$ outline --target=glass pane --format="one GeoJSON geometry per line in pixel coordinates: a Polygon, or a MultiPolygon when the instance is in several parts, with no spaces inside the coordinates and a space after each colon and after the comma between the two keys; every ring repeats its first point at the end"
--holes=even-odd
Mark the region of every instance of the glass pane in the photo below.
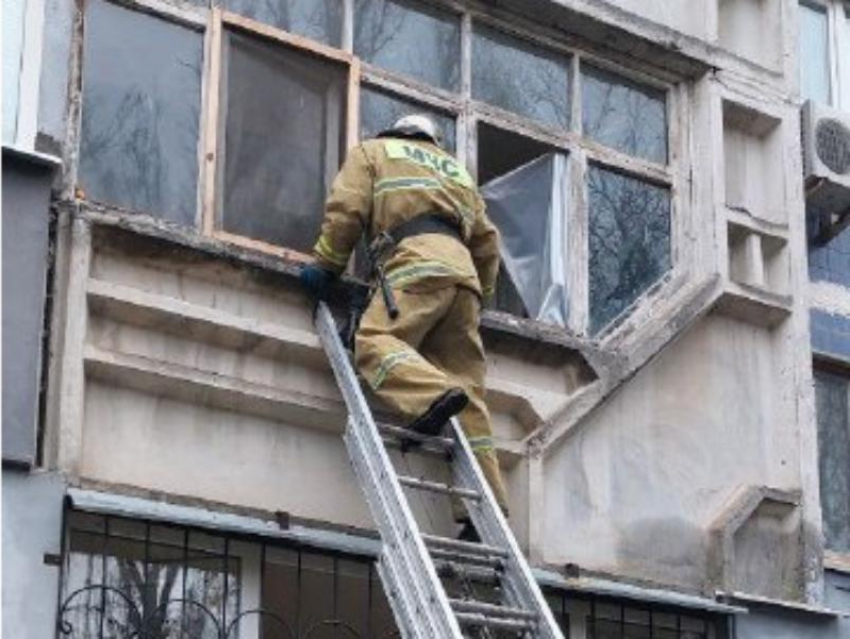
{"type": "Polygon", "coordinates": [[[288,549],[267,548],[263,567],[261,592],[262,608],[267,614],[263,624],[262,639],[288,639],[294,635],[293,630],[297,625],[300,593],[299,579],[299,552],[288,549]]]}
{"type": "Polygon", "coordinates": [[[223,154],[223,183],[222,226],[226,231],[308,253],[318,233],[326,192],[339,166],[344,147],[345,101],[347,82],[347,68],[302,52],[232,33],[227,35],[226,124],[223,154]]]}
{"type": "Polygon", "coordinates": [[[355,0],[354,53],[367,61],[388,70],[407,75],[432,85],[450,90],[458,90],[460,81],[460,22],[459,17],[423,4],[390,0],[355,0]]]}
{"type": "Polygon", "coordinates": [[[387,129],[401,116],[412,113],[424,113],[433,118],[442,131],[444,143],[444,148],[450,152],[454,152],[456,144],[455,125],[454,119],[418,103],[396,97],[384,92],[363,87],[361,91],[360,114],[360,140],[372,138],[383,130],[387,129]]]}
{"type": "Polygon", "coordinates": [[[343,17],[342,0],[226,0],[225,5],[228,10],[263,23],[337,47],[341,46],[341,40],[343,17]]]}
{"type": "MultiPolygon", "coordinates": [[[[850,228],[848,228],[825,244],[810,243],[808,254],[809,275],[812,280],[832,282],[850,288],[850,228]]],[[[817,216],[812,215],[807,217],[809,224],[810,237],[816,236],[820,231],[816,227],[818,220],[817,216]]]]}
{"type": "Polygon", "coordinates": [[[3,4],[2,39],[2,137],[3,143],[13,143],[15,138],[18,106],[18,94],[24,31],[24,24],[25,0],[6,0],[3,4]]]}
{"type": "Polygon", "coordinates": [[[112,203],[131,210],[144,211],[182,225],[194,225],[197,197],[198,145],[203,41],[201,34],[143,13],[135,12],[98,0],[86,3],[86,27],[83,68],[82,136],[80,155],[80,184],[89,199],[112,203]]]}
{"type": "Polygon", "coordinates": [[[590,329],[594,334],[619,315],[670,268],[670,197],[669,190],[592,165],[588,172],[589,211],[590,285],[590,329]]]}
{"type": "Polygon", "coordinates": [[[827,549],[838,552],[850,552],[850,425],[848,409],[848,382],[846,378],[819,371],[815,371],[815,382],[822,512],[827,549]]]}
{"type": "Polygon", "coordinates": [[[327,623],[337,618],[339,592],[336,577],[336,565],[334,559],[326,555],[301,552],[301,570],[299,574],[300,598],[299,615],[300,633],[303,637],[309,632],[309,637],[317,639],[331,639],[333,635],[333,627],[327,623]]]}
{"type": "Polygon", "coordinates": [[[523,41],[484,27],[476,26],[473,35],[472,68],[472,97],[548,125],[569,129],[570,98],[569,91],[569,58],[537,47],[523,41]]]}
{"type": "Polygon", "coordinates": [[[799,57],[801,85],[801,94],[804,99],[811,99],[824,104],[829,104],[831,100],[830,87],[830,65],[828,37],[828,24],[826,10],[819,6],[800,3],[799,38],[799,57]]]}
{"type": "Polygon", "coordinates": [[[850,3],[844,4],[844,11],[845,15],[843,23],[843,32],[840,41],[840,51],[839,55],[840,65],[839,71],[840,75],[840,84],[842,91],[842,96],[841,107],[843,111],[850,112],[850,3]]]}
{"type": "Polygon", "coordinates": [[[588,634],[591,639],[623,639],[623,627],[618,621],[596,620],[588,619],[588,634]]]}
{"type": "Polygon", "coordinates": [[[601,143],[628,154],[660,163],[667,162],[667,129],[665,95],[664,91],[638,84],[609,72],[590,67],[582,66],[582,124],[584,134],[601,143]]]}

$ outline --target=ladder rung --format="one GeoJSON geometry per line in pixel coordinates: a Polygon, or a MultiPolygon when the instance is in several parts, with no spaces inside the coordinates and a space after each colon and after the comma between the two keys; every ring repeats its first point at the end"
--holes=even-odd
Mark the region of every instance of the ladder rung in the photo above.
{"type": "Polygon", "coordinates": [[[455,551],[460,554],[468,555],[487,556],[492,556],[506,558],[508,557],[508,553],[505,549],[480,543],[464,541],[427,534],[422,534],[423,541],[430,547],[455,551]]]}
{"type": "Polygon", "coordinates": [[[450,599],[449,602],[453,610],[458,613],[478,614],[487,617],[495,617],[507,619],[513,619],[529,621],[536,621],[538,617],[536,613],[521,609],[501,606],[494,604],[469,600],[459,599],[450,599]]]}
{"type": "Polygon", "coordinates": [[[471,613],[459,613],[455,615],[457,620],[460,625],[464,626],[485,627],[516,632],[531,631],[537,629],[537,623],[527,620],[518,620],[495,617],[488,617],[483,615],[471,613]]]}
{"type": "Polygon", "coordinates": [[[439,576],[445,579],[466,579],[470,581],[495,587],[499,587],[502,582],[502,571],[498,568],[490,566],[480,566],[476,565],[470,566],[464,562],[450,560],[450,559],[437,557],[435,553],[439,551],[432,551],[432,556],[436,558],[435,567],[439,576]],[[464,567],[459,567],[457,563],[464,563],[464,567]]]}
{"type": "Polygon", "coordinates": [[[435,445],[428,443],[420,444],[414,447],[404,446],[401,440],[394,437],[382,437],[385,447],[402,450],[404,452],[411,452],[439,457],[444,460],[451,460],[451,451],[439,445],[435,445]]]}
{"type": "Polygon", "coordinates": [[[401,475],[397,478],[402,485],[421,490],[432,492],[441,493],[473,500],[480,501],[481,497],[480,493],[468,489],[458,488],[442,483],[430,481],[414,477],[401,475]]]}
{"type": "Polygon", "coordinates": [[[431,556],[435,559],[458,563],[463,565],[481,567],[490,569],[500,573],[504,571],[504,564],[502,559],[498,557],[460,553],[455,551],[437,548],[432,548],[430,551],[431,556]]]}
{"type": "Polygon", "coordinates": [[[409,440],[417,442],[431,444],[435,446],[439,446],[445,449],[451,449],[454,445],[454,440],[449,437],[434,436],[424,435],[411,430],[386,424],[379,424],[378,429],[381,434],[397,438],[400,440],[409,440]]]}

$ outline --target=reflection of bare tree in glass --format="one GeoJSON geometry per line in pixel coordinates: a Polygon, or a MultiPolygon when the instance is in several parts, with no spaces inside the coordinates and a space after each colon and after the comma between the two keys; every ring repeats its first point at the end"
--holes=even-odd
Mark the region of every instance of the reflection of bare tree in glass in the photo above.
{"type": "Polygon", "coordinates": [[[74,554],[74,566],[84,569],[84,584],[89,590],[69,594],[69,606],[63,610],[63,622],[68,626],[63,635],[78,637],[166,639],[219,639],[219,627],[238,615],[238,582],[233,575],[226,594],[220,558],[215,560],[216,566],[206,569],[185,565],[183,560],[145,562],[127,557],[110,557],[105,560],[99,556],[74,554]],[[105,566],[105,575],[102,581],[98,577],[101,566],[105,566]],[[226,620],[222,615],[227,606],[226,620]]]}
{"type": "Polygon", "coordinates": [[[583,84],[583,128],[586,135],[627,153],[657,161],[666,161],[666,117],[663,97],[652,95],[649,90],[594,70],[586,72],[583,84]]]}
{"type": "Polygon", "coordinates": [[[84,165],[97,175],[96,182],[108,191],[107,197],[116,194],[132,208],[142,210],[160,210],[163,198],[161,177],[168,166],[168,159],[163,157],[161,147],[158,143],[159,135],[158,129],[161,106],[140,88],[134,87],[125,92],[118,100],[116,106],[106,91],[89,93],[83,112],[84,143],[82,152],[84,165]]]}
{"type": "Polygon", "coordinates": [[[354,38],[358,55],[367,60],[372,61],[393,42],[405,22],[406,14],[396,6],[384,0],[355,0],[355,11],[354,38]]]}
{"type": "Polygon", "coordinates": [[[200,50],[197,55],[187,60],[176,58],[169,69],[164,70],[162,86],[153,86],[129,80],[122,93],[116,94],[116,82],[105,81],[100,85],[95,79],[85,95],[82,124],[81,173],[82,185],[94,198],[120,204],[133,210],[149,212],[178,222],[191,223],[194,215],[198,132],[200,112],[200,50]],[[178,89],[182,92],[175,96],[170,89],[178,89]]]}
{"type": "Polygon", "coordinates": [[[531,52],[512,44],[500,42],[503,38],[495,34],[480,35],[474,42],[473,73],[474,95],[478,98],[503,108],[542,122],[565,128],[569,127],[569,94],[568,83],[569,73],[566,61],[547,55],[542,51],[531,52]]]}
{"type": "Polygon", "coordinates": [[[415,4],[397,0],[356,0],[354,33],[355,51],[361,57],[378,65],[448,89],[455,89],[459,86],[460,64],[460,41],[459,20],[447,14],[439,13],[425,3],[415,4]]]}
{"type": "Polygon", "coordinates": [[[339,44],[342,16],[342,0],[227,0],[228,9],[239,13],[255,20],[327,43],[335,45],[339,44]]]}
{"type": "Polygon", "coordinates": [[[591,168],[589,175],[590,217],[589,222],[591,323],[594,330],[600,328],[620,313],[665,272],[670,266],[669,240],[670,236],[669,195],[666,190],[603,169],[591,168]]]}

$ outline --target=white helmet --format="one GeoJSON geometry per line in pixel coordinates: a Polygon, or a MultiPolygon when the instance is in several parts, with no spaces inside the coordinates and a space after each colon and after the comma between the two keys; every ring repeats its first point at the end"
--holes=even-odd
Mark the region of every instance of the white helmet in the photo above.
{"type": "Polygon", "coordinates": [[[432,118],[427,115],[421,114],[411,114],[400,118],[393,124],[392,128],[383,134],[400,134],[404,136],[415,137],[425,137],[429,139],[437,145],[441,145],[441,133],[439,128],[432,118]]]}

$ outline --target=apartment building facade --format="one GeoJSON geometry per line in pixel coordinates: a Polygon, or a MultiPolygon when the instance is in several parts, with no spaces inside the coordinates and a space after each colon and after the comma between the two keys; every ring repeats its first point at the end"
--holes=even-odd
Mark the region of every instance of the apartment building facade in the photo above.
{"type": "MultiPolygon", "coordinates": [[[[380,543],[342,446],[344,410],[295,276],[317,233],[325,193],[347,150],[405,112],[429,112],[490,200],[510,253],[533,264],[534,278],[506,264],[495,304],[484,313],[481,328],[488,354],[488,399],[511,500],[510,522],[567,636],[573,639],[850,638],[850,427],[848,423],[850,276],[843,225],[850,130],[850,6],[841,0],[193,0],[20,0],[4,6],[3,203],[3,631],[14,637],[391,637],[397,634],[374,564],[380,543]],[[829,118],[827,172],[803,157],[818,118],[829,118]]],[[[411,503],[429,530],[451,526],[445,503],[415,495],[411,503]]],[[[419,473],[419,461],[408,455],[397,462],[419,473]]]]}

